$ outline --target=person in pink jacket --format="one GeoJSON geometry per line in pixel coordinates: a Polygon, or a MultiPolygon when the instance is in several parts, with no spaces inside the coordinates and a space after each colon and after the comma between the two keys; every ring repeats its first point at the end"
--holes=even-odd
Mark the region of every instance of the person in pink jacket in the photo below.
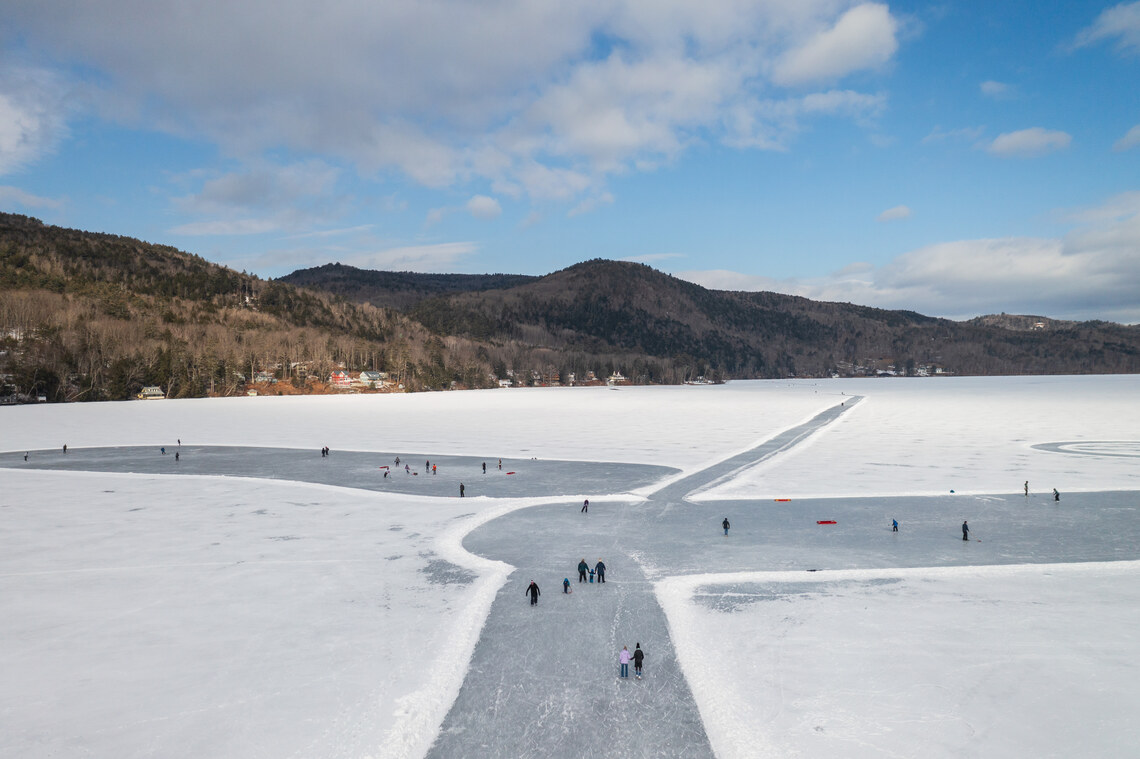
{"type": "Polygon", "coordinates": [[[628,666],[631,659],[631,655],[626,646],[625,645],[619,655],[620,671],[620,678],[628,678],[628,666]]]}

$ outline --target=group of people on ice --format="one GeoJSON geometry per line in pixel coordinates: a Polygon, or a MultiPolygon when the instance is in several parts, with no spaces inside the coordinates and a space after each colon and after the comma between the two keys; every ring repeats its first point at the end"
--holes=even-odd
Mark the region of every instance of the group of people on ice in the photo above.
{"type": "MultiPolygon", "coordinates": [[[[578,564],[579,583],[587,582],[587,573],[589,583],[595,582],[595,576],[598,583],[605,583],[605,574],[606,568],[604,563],[600,558],[593,568],[590,568],[583,557],[578,564]]],[[[564,590],[568,592],[569,584],[568,577],[564,581],[564,590]]]]}

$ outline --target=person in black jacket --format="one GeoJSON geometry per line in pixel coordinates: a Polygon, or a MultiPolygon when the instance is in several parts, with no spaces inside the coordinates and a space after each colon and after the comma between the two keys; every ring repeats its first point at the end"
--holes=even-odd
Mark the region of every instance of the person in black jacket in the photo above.
{"type": "Polygon", "coordinates": [[[578,567],[579,579],[579,583],[587,581],[587,572],[590,570],[583,557],[580,561],[578,567]]]}
{"type": "Polygon", "coordinates": [[[604,564],[600,558],[595,567],[595,569],[597,576],[597,580],[600,584],[605,582],[605,572],[606,568],[604,564]]]}
{"type": "Polygon", "coordinates": [[[530,605],[537,605],[540,592],[539,588],[535,582],[531,581],[525,592],[530,594],[531,600],[530,605]]]}
{"type": "Polygon", "coordinates": [[[644,654],[640,647],[640,643],[638,642],[633,653],[633,658],[636,678],[641,680],[642,674],[642,667],[644,656],[644,654]]]}

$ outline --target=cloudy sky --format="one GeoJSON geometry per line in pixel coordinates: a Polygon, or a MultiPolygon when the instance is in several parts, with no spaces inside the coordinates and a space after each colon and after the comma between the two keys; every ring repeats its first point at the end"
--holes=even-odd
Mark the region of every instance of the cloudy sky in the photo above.
{"type": "Polygon", "coordinates": [[[51,223],[173,245],[223,264],[269,277],[334,261],[367,268],[439,272],[544,274],[595,257],[634,260],[713,288],[777,291],[959,318],[998,311],[1140,323],[1140,3],[957,2],[890,4],[841,0],[345,0],[333,3],[298,0],[102,0],[98,3],[6,0],[0,32],[0,210],[29,214],[51,223]]]}

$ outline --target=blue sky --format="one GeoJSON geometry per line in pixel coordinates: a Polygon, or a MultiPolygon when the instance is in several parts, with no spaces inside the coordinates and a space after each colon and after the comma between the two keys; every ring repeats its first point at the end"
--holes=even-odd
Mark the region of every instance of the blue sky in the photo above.
{"type": "Polygon", "coordinates": [[[440,272],[545,274],[594,257],[635,260],[712,288],[775,291],[958,318],[999,311],[1140,323],[1140,2],[881,4],[838,0],[553,2],[522,0],[315,3],[298,0],[193,3],[123,0],[78,4],[53,0],[7,0],[0,32],[0,210],[30,214],[53,224],[131,236],[183,249],[267,277],[335,261],[366,268],[440,272]]]}

